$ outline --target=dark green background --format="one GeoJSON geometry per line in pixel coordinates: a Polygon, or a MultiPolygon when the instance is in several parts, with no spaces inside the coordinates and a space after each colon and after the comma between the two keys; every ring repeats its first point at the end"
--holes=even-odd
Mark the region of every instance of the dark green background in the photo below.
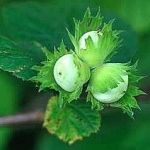
{"type": "MultiPolygon", "coordinates": [[[[55,46],[58,46],[61,40],[64,39],[66,44],[71,47],[65,28],[69,28],[73,32],[73,25],[72,16],[81,19],[88,5],[91,9],[92,13],[96,12],[100,6],[102,15],[106,16],[106,21],[112,18],[116,18],[115,27],[126,31],[122,35],[123,40],[123,45],[118,56],[115,56],[112,61],[127,61],[131,59],[129,56],[134,56],[133,60],[139,60],[138,70],[140,75],[147,76],[140,83],[140,87],[149,95],[138,97],[138,101],[142,111],[135,111],[135,120],[131,119],[120,111],[115,109],[108,109],[103,112],[102,117],[102,126],[99,132],[89,138],[85,138],[82,142],[78,142],[71,146],[71,147],[60,141],[54,136],[48,134],[46,130],[39,125],[18,126],[14,128],[0,128],[0,150],[48,150],[52,149],[55,150],[94,150],[99,149],[106,150],[110,149],[115,150],[119,149],[126,150],[149,150],[150,148],[150,100],[149,94],[150,86],[150,29],[150,0],[79,0],[73,1],[65,0],[61,1],[57,0],[37,1],[41,3],[38,7],[35,1],[29,4],[30,0],[22,1],[25,4],[20,4],[21,0],[0,0],[0,7],[1,12],[0,17],[0,34],[8,37],[14,40],[22,42],[23,41],[27,42],[32,40],[36,40],[51,49],[55,46]],[[26,28],[29,24],[31,28],[26,28]],[[32,8],[35,4],[36,9],[32,8]],[[17,13],[19,12],[27,12],[25,13],[17,13]],[[36,21],[38,25],[34,25],[36,21]],[[28,16],[28,19],[24,19],[28,16]],[[135,56],[135,51],[137,52],[135,56]]],[[[42,94],[37,95],[37,88],[34,88],[34,85],[13,77],[9,74],[1,71],[0,74],[0,115],[2,116],[8,114],[17,113],[23,110],[38,107],[38,105],[43,105],[39,99],[44,99],[42,94]],[[36,107],[34,104],[36,100],[36,107]]]]}

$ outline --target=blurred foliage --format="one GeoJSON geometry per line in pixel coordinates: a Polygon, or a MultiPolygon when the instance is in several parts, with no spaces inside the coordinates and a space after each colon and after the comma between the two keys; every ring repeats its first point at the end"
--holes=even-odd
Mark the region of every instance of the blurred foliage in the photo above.
{"type": "MultiPolygon", "coordinates": [[[[8,74],[0,71],[0,116],[7,115],[7,114],[11,114],[15,113],[18,109],[19,97],[20,99],[21,94],[19,90],[19,83],[17,83],[14,79],[13,77],[8,74]]],[[[10,135],[11,135],[12,131],[12,129],[8,128],[0,128],[0,149],[3,150],[6,144],[8,144],[8,140],[10,135]]]]}
{"type": "Polygon", "coordinates": [[[132,2],[129,0],[112,0],[114,1],[108,0],[94,0],[96,4],[101,6],[102,9],[105,9],[105,11],[110,11],[114,12],[120,16],[120,17],[124,19],[133,26],[133,27],[138,33],[142,33],[147,31],[148,29],[149,31],[150,23],[150,16],[149,18],[150,11],[149,7],[150,5],[150,1],[148,0],[132,0],[132,2]]]}
{"type": "MultiPolygon", "coordinates": [[[[39,11],[43,18],[38,17],[30,19],[30,28],[26,28],[26,21],[23,22],[19,20],[17,24],[12,24],[20,17],[24,18],[26,14],[22,14],[23,8],[20,8],[19,12],[16,11],[15,7],[20,5],[17,3],[30,1],[32,0],[0,0],[0,11],[2,8],[3,15],[10,13],[13,15],[17,13],[17,18],[9,18],[6,15],[6,18],[0,14],[0,33],[14,40],[27,40],[25,41],[34,40],[36,36],[39,42],[43,41],[42,44],[49,47],[51,49],[55,44],[57,47],[63,37],[64,37],[66,45],[71,45],[67,39],[67,33],[65,30],[66,27],[73,31],[73,24],[72,17],[81,18],[88,5],[91,9],[92,14],[97,11],[99,5],[101,8],[102,14],[106,15],[108,19],[113,18],[115,13],[117,15],[115,27],[120,28],[117,23],[119,19],[123,20],[126,22],[120,26],[126,31],[123,33],[128,35],[123,35],[126,39],[124,45],[126,45],[122,51],[126,49],[122,54],[122,58],[126,59],[126,51],[130,52],[131,49],[138,50],[134,60],[139,59],[139,74],[147,76],[143,81],[141,87],[150,87],[150,69],[149,65],[150,59],[150,14],[150,0],[132,0],[134,1],[126,0],[78,0],[74,1],[64,0],[63,1],[57,0],[37,0],[43,3],[46,1],[46,3],[41,12],[38,8],[32,11],[39,11]],[[40,19],[40,27],[35,30],[33,22],[34,21],[38,23],[39,19],[40,19]],[[24,35],[20,29],[28,30],[28,34],[24,35]],[[5,22],[1,21],[3,17],[8,21],[5,22]],[[47,21],[47,24],[43,24],[42,21],[47,21]],[[49,11],[45,10],[45,8],[49,7],[49,11]],[[43,35],[46,30],[47,35],[43,35]],[[52,19],[53,24],[49,23],[52,19]],[[15,4],[11,4],[11,2],[15,2],[15,4]],[[8,29],[8,25],[12,27],[8,29]],[[37,33],[34,35],[29,33],[37,33]],[[50,4],[46,5],[48,1],[50,4]],[[135,31],[132,30],[133,27],[135,31]],[[10,30],[12,34],[10,35],[10,30]],[[132,45],[127,45],[128,43],[132,45]]],[[[132,149],[141,150],[146,150],[150,149],[149,143],[150,139],[150,120],[149,116],[150,112],[150,102],[147,100],[142,101],[140,105],[143,110],[136,112],[135,121],[131,120],[128,116],[122,114],[122,112],[115,112],[111,110],[104,112],[101,131],[97,134],[80,142],[76,143],[70,147],[66,144],[58,140],[56,137],[49,134],[45,131],[39,135],[35,143],[35,150],[47,150],[51,149],[58,150],[76,150],[85,149],[90,150],[97,149],[134,150],[132,149]]],[[[16,83],[16,79],[11,77],[10,75],[0,71],[0,95],[1,99],[0,104],[0,116],[7,114],[12,113],[19,109],[19,100],[22,87],[21,87],[16,83]]],[[[0,128],[0,149],[3,150],[8,142],[11,135],[11,129],[0,128]]],[[[25,12],[29,15],[31,12],[27,9],[25,12]]],[[[26,149],[26,143],[21,149],[26,149]]]]}
{"type": "Polygon", "coordinates": [[[150,85],[150,68],[149,64],[150,60],[150,31],[147,32],[147,33],[141,36],[140,37],[139,45],[139,49],[136,54],[134,59],[139,60],[138,67],[139,73],[140,73],[145,76],[146,76],[141,83],[141,86],[145,87],[149,87],[150,85]]]}

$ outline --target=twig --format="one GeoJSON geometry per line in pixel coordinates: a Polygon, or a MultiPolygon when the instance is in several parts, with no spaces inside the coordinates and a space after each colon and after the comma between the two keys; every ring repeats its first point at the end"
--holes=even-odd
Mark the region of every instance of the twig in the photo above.
{"type": "Polygon", "coordinates": [[[21,124],[34,123],[42,123],[44,119],[44,115],[43,112],[39,111],[34,111],[32,112],[24,113],[13,115],[4,116],[0,117],[0,127],[3,126],[9,126],[21,124]]]}

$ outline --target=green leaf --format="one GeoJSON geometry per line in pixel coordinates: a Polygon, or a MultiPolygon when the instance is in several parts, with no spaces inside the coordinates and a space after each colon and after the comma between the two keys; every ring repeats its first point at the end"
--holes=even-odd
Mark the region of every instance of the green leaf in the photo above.
{"type": "Polygon", "coordinates": [[[87,137],[91,135],[91,133],[94,133],[98,131],[99,129],[101,120],[99,112],[95,110],[92,110],[90,104],[83,101],[76,101],[65,105],[65,107],[61,108],[58,105],[57,101],[57,97],[52,97],[49,101],[47,106],[44,123],[44,127],[46,127],[49,132],[56,135],[62,140],[69,143],[70,144],[74,143],[77,140],[81,140],[84,138],[82,137],[87,137]]]}
{"type": "Polygon", "coordinates": [[[27,44],[26,46],[24,42],[24,45],[17,44],[17,43],[9,39],[2,36],[0,36],[0,68],[5,71],[7,71],[13,73],[13,75],[24,80],[28,80],[30,78],[35,75],[36,72],[30,68],[34,65],[39,64],[40,61],[44,59],[44,54],[41,49],[41,45],[35,42],[33,43],[25,43],[27,44]]]}

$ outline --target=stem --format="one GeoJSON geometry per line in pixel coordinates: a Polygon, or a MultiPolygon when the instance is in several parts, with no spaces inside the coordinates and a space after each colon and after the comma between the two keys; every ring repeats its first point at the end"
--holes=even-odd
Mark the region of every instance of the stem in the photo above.
{"type": "Polygon", "coordinates": [[[43,112],[39,111],[32,111],[34,112],[22,113],[14,115],[11,115],[0,117],[0,127],[3,126],[9,126],[21,124],[34,123],[42,123],[44,119],[44,115],[43,112]]]}

